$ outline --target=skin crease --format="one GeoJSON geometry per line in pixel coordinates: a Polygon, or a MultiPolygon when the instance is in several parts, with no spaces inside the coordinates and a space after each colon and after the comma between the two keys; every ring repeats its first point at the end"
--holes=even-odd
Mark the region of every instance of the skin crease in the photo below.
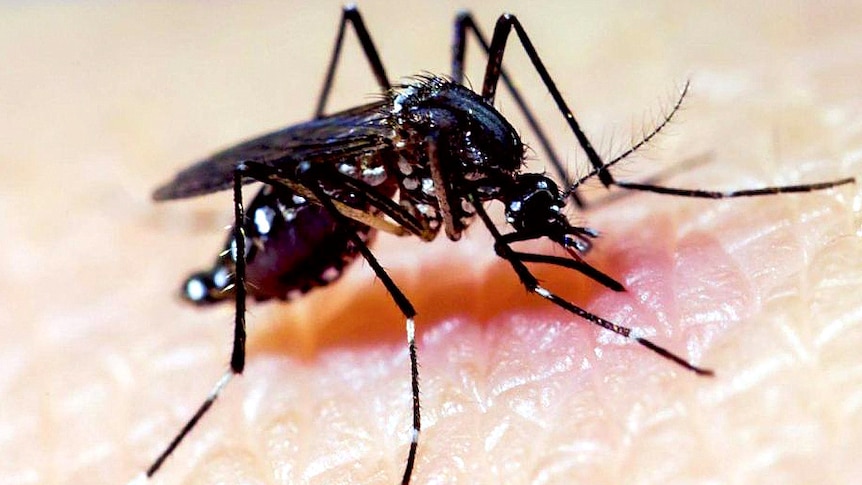
{"type": "MultiPolygon", "coordinates": [[[[616,295],[566,271],[538,271],[546,285],[610,321],[639,328],[660,344],[718,372],[713,379],[698,378],[630,342],[610,336],[524,292],[505,263],[494,258],[489,235],[478,222],[458,244],[439,239],[431,244],[382,236],[372,248],[416,306],[424,415],[415,483],[850,483],[862,473],[855,451],[862,445],[862,366],[856,352],[862,342],[858,295],[862,265],[856,186],[823,193],[718,202],[637,193],[571,217],[603,232],[588,260],[626,285],[628,293],[616,295]]],[[[157,206],[148,199],[152,188],[195,159],[248,136],[303,119],[311,112],[337,24],[339,5],[304,7],[278,3],[211,7],[202,3],[5,5],[0,40],[1,146],[0,223],[4,240],[0,336],[0,484],[59,483],[124,483],[148,465],[199,404],[227,366],[232,318],[230,305],[203,311],[187,307],[175,295],[182,277],[214,260],[230,218],[230,193],[157,206]]],[[[548,3],[515,10],[600,153],[615,154],[673,102],[673,87],[691,75],[693,91],[678,119],[657,143],[615,172],[631,181],[695,157],[707,162],[669,179],[669,186],[721,189],[816,182],[860,173],[862,41],[857,31],[858,7],[787,5],[780,10],[756,11],[746,5],[711,11],[669,2],[637,11],[548,3]]],[[[253,305],[249,311],[249,365],[151,483],[398,483],[406,454],[410,423],[409,371],[402,319],[365,263],[359,263],[336,284],[290,305],[253,305]]],[[[449,29],[457,7],[471,7],[488,35],[502,5],[422,4],[396,17],[383,4],[360,5],[391,76],[447,69],[449,29]]],[[[585,161],[514,42],[507,49],[517,76],[570,165],[585,161]]],[[[375,86],[351,43],[333,105],[340,108],[366,100],[375,86]]],[[[501,88],[501,110],[525,127],[501,88]]],[[[596,185],[585,196],[598,201],[606,192],[596,185]]],[[[479,86],[481,68],[468,74],[479,86]]]]}

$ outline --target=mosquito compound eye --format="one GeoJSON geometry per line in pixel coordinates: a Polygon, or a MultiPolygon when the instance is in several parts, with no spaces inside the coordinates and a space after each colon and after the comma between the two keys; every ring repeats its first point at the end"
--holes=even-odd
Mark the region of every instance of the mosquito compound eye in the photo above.
{"type": "Polygon", "coordinates": [[[539,193],[511,201],[507,206],[506,215],[507,221],[511,224],[518,230],[536,230],[556,221],[559,208],[553,205],[553,199],[544,193],[539,193]]]}

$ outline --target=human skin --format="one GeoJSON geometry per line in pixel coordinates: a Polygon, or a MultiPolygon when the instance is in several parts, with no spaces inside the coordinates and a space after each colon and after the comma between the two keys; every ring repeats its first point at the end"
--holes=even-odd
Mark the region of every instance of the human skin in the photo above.
{"type": "MultiPolygon", "coordinates": [[[[416,307],[424,421],[414,483],[852,483],[862,472],[855,452],[862,444],[859,287],[862,270],[856,186],[819,193],[716,202],[636,193],[586,211],[570,210],[571,218],[603,233],[587,260],[626,285],[627,293],[612,293],[571,272],[536,268],[546,285],[612,322],[637,328],[658,343],[716,372],[713,378],[700,378],[628,341],[611,336],[525,292],[506,263],[495,258],[488,232],[475,223],[461,242],[422,242],[381,236],[371,248],[416,307]]],[[[158,206],[148,199],[153,188],[191,161],[245,137],[303,119],[311,112],[335,31],[339,6],[296,7],[283,3],[214,8],[204,4],[2,6],[0,93],[1,224],[4,240],[0,327],[0,484],[57,483],[126,483],[161,452],[228,366],[233,307],[194,309],[176,298],[183,276],[214,261],[230,222],[230,193],[158,206]]],[[[859,7],[785,5],[781,10],[705,9],[667,3],[642,10],[576,8],[553,2],[515,10],[600,153],[612,155],[647,128],[673,103],[674,88],[691,75],[693,91],[677,121],[647,151],[615,172],[630,181],[701,156],[706,162],[667,180],[668,185],[717,190],[815,182],[859,174],[862,44],[856,24],[859,7]]],[[[249,312],[249,364],[151,483],[399,483],[410,435],[409,373],[403,319],[366,264],[357,262],[339,282],[290,304],[253,305],[249,312]]],[[[392,76],[447,71],[449,27],[459,5],[420,5],[396,18],[384,4],[360,6],[392,76]]],[[[583,156],[513,42],[506,55],[568,163],[582,167],[583,156]]],[[[334,107],[365,102],[375,87],[356,49],[346,51],[334,107]]],[[[502,8],[485,4],[473,10],[488,34],[502,8]]],[[[530,134],[503,93],[500,107],[530,143],[530,134]]],[[[540,150],[532,150],[530,170],[542,171],[540,150]]],[[[607,192],[594,185],[585,197],[599,201],[607,192]]],[[[481,68],[470,74],[479,86],[481,68]]]]}

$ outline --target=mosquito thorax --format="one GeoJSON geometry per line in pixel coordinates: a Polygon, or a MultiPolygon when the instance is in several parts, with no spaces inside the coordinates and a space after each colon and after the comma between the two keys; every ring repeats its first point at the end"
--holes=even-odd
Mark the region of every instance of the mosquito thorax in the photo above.
{"type": "Polygon", "coordinates": [[[465,87],[440,77],[419,78],[416,83],[404,86],[395,92],[392,103],[392,111],[396,124],[410,131],[414,141],[431,142],[437,144],[442,163],[447,165],[447,170],[458,170],[460,180],[472,181],[500,177],[511,178],[523,165],[524,147],[518,134],[508,121],[490,104],[479,95],[465,87]]]}

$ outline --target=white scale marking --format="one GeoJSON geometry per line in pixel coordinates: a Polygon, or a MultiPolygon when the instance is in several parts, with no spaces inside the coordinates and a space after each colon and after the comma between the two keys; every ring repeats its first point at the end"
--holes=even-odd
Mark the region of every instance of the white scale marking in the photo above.
{"type": "Polygon", "coordinates": [[[415,323],[413,318],[408,318],[406,321],[406,325],[407,337],[408,343],[415,345],[415,323]]]}
{"type": "Polygon", "coordinates": [[[543,297],[547,299],[552,299],[552,294],[547,290],[540,286],[537,286],[534,291],[534,292],[543,297]]]}
{"type": "Polygon", "coordinates": [[[194,301],[198,301],[204,298],[207,292],[206,285],[201,282],[198,278],[192,278],[187,281],[186,287],[186,295],[194,301]]]}

